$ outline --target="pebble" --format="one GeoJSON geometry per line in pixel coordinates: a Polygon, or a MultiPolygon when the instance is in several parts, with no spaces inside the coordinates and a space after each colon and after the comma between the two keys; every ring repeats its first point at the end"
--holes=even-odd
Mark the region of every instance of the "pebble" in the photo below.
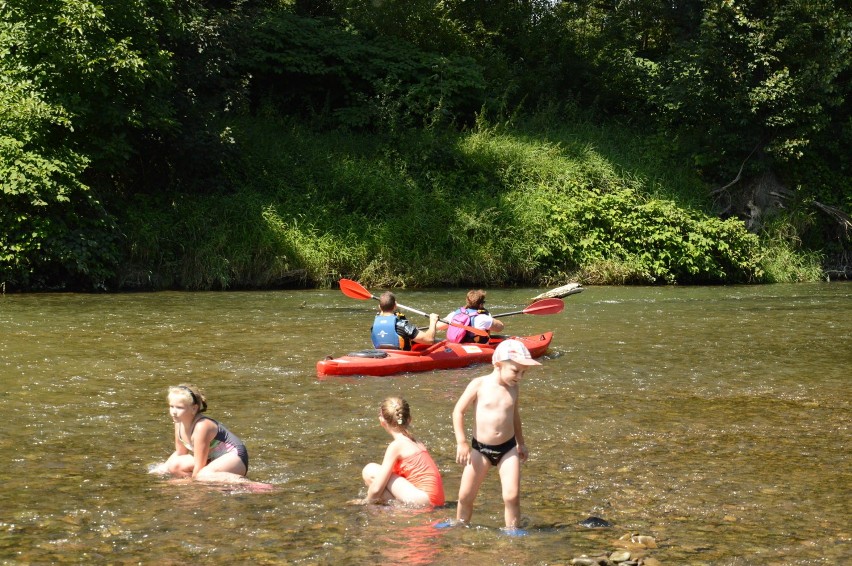
{"type": "MultiPolygon", "coordinates": [[[[575,566],[662,566],[658,559],[645,555],[648,549],[658,548],[654,537],[633,532],[628,532],[611,543],[617,548],[608,555],[604,554],[600,556],[592,557],[584,555],[573,558],[570,563],[575,566]]],[[[578,524],[582,525],[590,520],[605,521],[595,517],[590,517],[578,524]]]]}
{"type": "Polygon", "coordinates": [[[630,539],[634,543],[650,549],[657,548],[657,545],[654,537],[641,535],[635,535],[630,539]]]}

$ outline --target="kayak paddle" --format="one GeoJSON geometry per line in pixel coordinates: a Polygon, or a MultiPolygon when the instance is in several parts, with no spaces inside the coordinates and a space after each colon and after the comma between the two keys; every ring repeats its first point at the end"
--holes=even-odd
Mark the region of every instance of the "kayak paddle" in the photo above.
{"type": "MultiPolygon", "coordinates": [[[[378,301],[380,299],[374,295],[360,284],[350,279],[343,278],[339,281],[341,290],[347,297],[363,300],[373,299],[378,301]]],[[[489,336],[487,331],[449,321],[439,319],[439,322],[464,329],[479,336],[489,336]]],[[[397,302],[397,306],[402,309],[407,310],[428,317],[428,313],[409,307],[397,302]]]]}
{"type": "Polygon", "coordinates": [[[555,298],[549,298],[541,300],[535,302],[520,311],[515,311],[493,315],[493,318],[495,318],[521,314],[544,315],[557,314],[563,311],[564,307],[564,303],[561,299],[555,298]]]}

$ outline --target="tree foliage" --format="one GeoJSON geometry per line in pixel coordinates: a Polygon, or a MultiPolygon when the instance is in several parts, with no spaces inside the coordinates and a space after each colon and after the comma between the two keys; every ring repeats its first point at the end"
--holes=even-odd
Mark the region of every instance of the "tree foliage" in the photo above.
{"type": "Polygon", "coordinates": [[[169,106],[151,95],[152,88],[167,81],[168,54],[159,49],[149,4],[162,9],[155,1],[111,4],[105,7],[83,0],[22,0],[0,3],[0,113],[0,177],[3,199],[0,228],[0,275],[15,286],[101,286],[116,262],[116,234],[110,217],[86,179],[119,174],[133,151],[132,137],[143,130],[161,128],[169,119],[169,106]]]}
{"type": "Polygon", "coordinates": [[[819,133],[827,129],[845,100],[846,90],[839,79],[850,70],[852,58],[852,21],[848,10],[843,10],[830,0],[773,1],[741,4],[729,1],[710,4],[705,10],[697,36],[688,41],[682,41],[661,66],[657,75],[658,107],[667,130],[689,142],[699,166],[722,173],[736,172],[741,161],[754,150],[780,164],[801,159],[819,133]]]}
{"type": "Polygon", "coordinates": [[[298,114],[304,117],[332,118],[324,126],[389,130],[470,121],[480,105],[484,83],[480,67],[469,57],[447,56],[417,49],[412,44],[383,35],[367,38],[317,20],[286,13],[277,13],[262,21],[256,30],[253,44],[245,51],[242,64],[252,76],[253,93],[257,102],[275,106],[281,114],[298,114]]]}
{"type": "MultiPolygon", "coordinates": [[[[757,1],[547,0],[136,0],[103,3],[87,0],[0,0],[0,280],[18,288],[104,288],[116,280],[116,270],[133,255],[116,218],[138,194],[164,204],[179,194],[206,195],[219,202],[250,184],[257,168],[233,128],[242,119],[298,124],[326,132],[377,136],[378,145],[420,130],[446,140],[491,119],[508,125],[521,116],[556,117],[548,109],[559,108],[568,124],[579,116],[638,128],[655,151],[692,164],[710,188],[725,184],[744,191],[762,179],[776,179],[794,234],[789,237],[818,251],[828,246],[841,255],[848,247],[849,235],[828,227],[852,208],[852,177],[848,157],[852,150],[852,8],[841,0],[761,0],[757,1]]],[[[676,233],[696,221],[663,203],[639,200],[622,210],[622,218],[680,217],[677,227],[657,224],[654,233],[626,231],[607,219],[607,209],[585,210],[593,217],[572,240],[595,241],[655,280],[690,281],[697,272],[723,281],[731,272],[756,273],[746,259],[737,269],[716,260],[719,251],[691,237],[676,245],[676,233]],[[666,250],[670,260],[649,259],[639,244],[666,250]]],[[[457,185],[496,190],[495,176],[477,168],[466,181],[467,164],[445,147],[401,167],[413,171],[430,170],[430,159],[450,157],[457,170],[424,173],[457,185]]],[[[540,255],[542,268],[590,259],[573,249],[540,255]]],[[[705,240],[739,238],[722,223],[705,240]]],[[[342,201],[358,201],[343,188],[342,201]]]]}

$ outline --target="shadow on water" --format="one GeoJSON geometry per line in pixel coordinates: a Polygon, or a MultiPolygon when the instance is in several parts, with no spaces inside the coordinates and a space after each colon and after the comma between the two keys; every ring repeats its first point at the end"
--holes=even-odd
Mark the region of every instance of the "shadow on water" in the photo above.
{"type": "MultiPolygon", "coordinates": [[[[521,410],[531,460],[523,467],[522,509],[527,537],[510,537],[501,531],[503,512],[497,473],[490,473],[477,498],[473,528],[435,529],[433,524],[455,516],[454,504],[430,511],[349,506],[345,502],[364,493],[359,474],[364,463],[380,460],[389,439],[376,422],[376,408],[383,397],[399,393],[411,402],[415,432],[429,447],[444,476],[448,500],[455,502],[460,476],[450,418],[453,405],[469,379],[488,371],[488,366],[379,378],[316,379],[316,360],[365,347],[374,304],[351,300],[337,291],[103,295],[7,295],[0,298],[0,416],[0,447],[8,457],[0,473],[0,561],[13,563],[124,562],[380,563],[453,564],[467,561],[506,564],[569,563],[574,556],[610,553],[625,532],[653,536],[659,547],[646,553],[663,564],[833,564],[852,555],[849,370],[852,353],[852,284],[755,287],[671,288],[591,288],[567,299],[564,313],[552,316],[517,316],[507,319],[507,331],[518,335],[554,329],[555,339],[542,368],[530,373],[522,385],[521,410]],[[225,422],[250,447],[250,478],[276,485],[270,493],[171,483],[146,472],[173,449],[165,396],[167,385],[192,381],[207,391],[211,416],[225,422]],[[607,519],[613,527],[589,529],[577,524],[591,515],[607,519]]],[[[455,308],[462,291],[399,291],[405,303],[444,314],[455,308]]],[[[526,306],[541,289],[491,290],[488,302],[495,313],[526,306]]]]}

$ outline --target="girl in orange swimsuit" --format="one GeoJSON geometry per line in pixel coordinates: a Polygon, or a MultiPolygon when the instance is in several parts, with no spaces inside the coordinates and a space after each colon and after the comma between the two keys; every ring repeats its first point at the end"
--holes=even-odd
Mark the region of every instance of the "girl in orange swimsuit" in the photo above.
{"type": "Polygon", "coordinates": [[[379,415],[380,425],[394,438],[386,450],[382,464],[370,463],[364,467],[362,475],[367,488],[366,499],[353,501],[360,504],[376,503],[385,504],[393,499],[407,505],[420,507],[444,505],[445,501],[442,479],[437,466],[424,445],[415,439],[409,429],[411,421],[410,407],[404,399],[397,397],[389,397],[382,402],[379,415]]]}

